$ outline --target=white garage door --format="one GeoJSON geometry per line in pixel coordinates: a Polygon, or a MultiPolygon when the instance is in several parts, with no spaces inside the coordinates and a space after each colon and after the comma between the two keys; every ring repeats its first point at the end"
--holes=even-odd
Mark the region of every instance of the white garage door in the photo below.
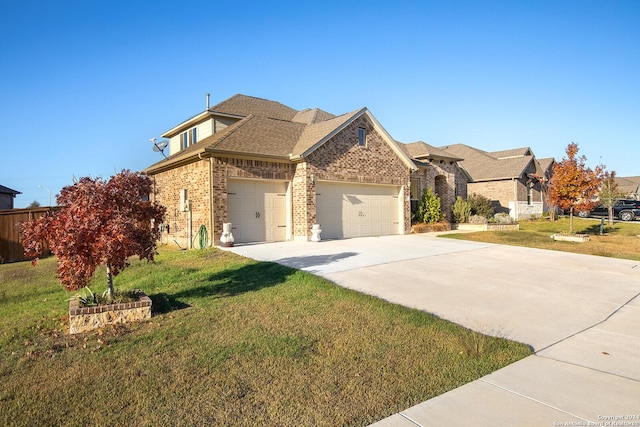
{"type": "Polygon", "coordinates": [[[372,185],[319,182],[316,187],[316,219],[322,230],[321,237],[324,239],[387,235],[399,233],[399,187],[395,186],[372,185]]]}
{"type": "Polygon", "coordinates": [[[287,226],[287,207],[286,199],[287,183],[278,181],[229,180],[227,192],[228,222],[232,222],[232,232],[235,242],[247,242],[280,241],[286,240],[287,226]]]}

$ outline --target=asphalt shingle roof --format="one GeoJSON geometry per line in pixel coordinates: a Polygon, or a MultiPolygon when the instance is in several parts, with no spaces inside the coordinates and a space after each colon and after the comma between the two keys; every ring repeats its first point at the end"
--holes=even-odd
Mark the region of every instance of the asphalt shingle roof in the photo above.
{"type": "Polygon", "coordinates": [[[234,125],[222,138],[214,138],[217,133],[199,143],[207,146],[206,151],[219,151],[289,158],[294,148],[305,128],[305,124],[259,116],[251,115],[234,125]]]}
{"type": "Polygon", "coordinates": [[[422,141],[412,142],[414,143],[402,144],[400,145],[407,154],[412,158],[417,159],[432,158],[445,159],[455,161],[461,161],[461,158],[441,149],[432,146],[422,141]]]}
{"type": "Polygon", "coordinates": [[[293,118],[292,121],[301,123],[312,124],[332,119],[336,116],[332,114],[317,108],[312,109],[307,109],[299,111],[293,118]]]}
{"type": "Polygon", "coordinates": [[[278,102],[249,96],[240,94],[237,94],[232,97],[210,108],[209,111],[214,112],[245,117],[249,115],[252,115],[291,121],[298,113],[298,111],[278,102]]]}
{"type": "Polygon", "coordinates": [[[292,151],[293,156],[300,156],[313,147],[347,122],[353,118],[362,110],[357,110],[325,121],[312,124],[305,127],[292,151]]]}
{"type": "MultiPolygon", "coordinates": [[[[278,102],[237,94],[178,125],[164,135],[175,134],[188,126],[193,126],[196,120],[202,120],[208,116],[222,115],[238,117],[238,121],[189,147],[147,168],[147,172],[165,169],[204,153],[225,153],[294,159],[308,154],[349,123],[364,114],[368,114],[366,107],[337,116],[317,108],[298,111],[278,102]]],[[[390,139],[389,143],[400,147],[398,154],[411,166],[412,150],[424,158],[436,157],[458,161],[457,157],[422,142],[411,144],[406,149],[403,144],[390,139]]],[[[378,123],[371,115],[370,119],[378,123]]]]}
{"type": "Polygon", "coordinates": [[[628,194],[633,195],[637,194],[640,188],[640,176],[634,176],[632,177],[616,177],[615,181],[618,185],[618,189],[623,192],[628,194]]]}
{"type": "Polygon", "coordinates": [[[527,167],[534,159],[533,155],[526,155],[523,153],[528,153],[532,154],[530,149],[526,148],[500,151],[491,153],[462,144],[456,144],[440,148],[445,151],[464,159],[460,164],[475,182],[516,178],[521,177],[527,167]],[[501,158],[494,157],[496,153],[505,157],[501,158]],[[521,153],[517,158],[516,153],[521,153]]]}

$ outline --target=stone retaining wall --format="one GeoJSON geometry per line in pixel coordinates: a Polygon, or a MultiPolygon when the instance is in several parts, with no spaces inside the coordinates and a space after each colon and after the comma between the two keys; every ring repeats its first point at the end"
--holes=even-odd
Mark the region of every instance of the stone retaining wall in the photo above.
{"type": "Polygon", "coordinates": [[[150,319],[152,300],[143,292],[139,290],[135,292],[139,297],[138,301],[126,303],[113,304],[88,307],[80,307],[77,297],[71,300],[69,306],[69,312],[70,334],[80,333],[103,327],[107,325],[121,323],[128,323],[150,319]]]}
{"type": "Polygon", "coordinates": [[[519,230],[519,224],[503,224],[493,223],[481,224],[461,223],[456,224],[456,229],[460,230],[471,231],[512,231],[519,230]]]}

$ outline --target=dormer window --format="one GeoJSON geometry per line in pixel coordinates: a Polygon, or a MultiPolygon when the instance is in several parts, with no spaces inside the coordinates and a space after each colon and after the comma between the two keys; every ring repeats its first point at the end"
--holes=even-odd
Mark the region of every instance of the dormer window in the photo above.
{"type": "Polygon", "coordinates": [[[366,147],[366,129],[364,128],[358,128],[358,145],[362,147],[366,147]]]}
{"type": "Polygon", "coordinates": [[[193,128],[183,133],[180,136],[181,145],[181,149],[185,149],[194,144],[197,142],[197,128],[193,128]]]}

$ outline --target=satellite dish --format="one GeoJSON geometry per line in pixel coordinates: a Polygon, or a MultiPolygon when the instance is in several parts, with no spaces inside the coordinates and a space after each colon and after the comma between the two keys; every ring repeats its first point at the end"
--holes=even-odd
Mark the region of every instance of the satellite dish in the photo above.
{"type": "Polygon", "coordinates": [[[167,157],[163,151],[169,144],[169,140],[162,140],[158,142],[156,142],[156,138],[151,138],[150,140],[154,146],[153,147],[153,151],[158,152],[160,152],[166,159],[167,157]]]}
{"type": "Polygon", "coordinates": [[[168,140],[163,140],[156,143],[155,141],[154,144],[153,150],[157,152],[163,152],[164,149],[168,146],[169,142],[168,140]]]}

